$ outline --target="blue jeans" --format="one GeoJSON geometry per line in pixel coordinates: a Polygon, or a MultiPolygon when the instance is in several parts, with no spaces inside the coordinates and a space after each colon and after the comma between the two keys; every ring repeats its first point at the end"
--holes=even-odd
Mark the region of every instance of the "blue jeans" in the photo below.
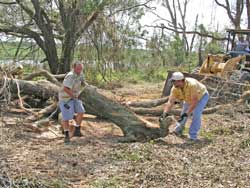
{"type": "MultiPolygon", "coordinates": [[[[197,138],[197,136],[201,126],[201,119],[202,113],[209,99],[209,94],[207,93],[203,95],[203,96],[198,103],[192,113],[192,122],[190,126],[189,131],[190,139],[196,140],[197,138]]],[[[183,107],[181,114],[181,115],[186,112],[187,112],[188,108],[189,108],[189,104],[184,102],[183,107]]]]}

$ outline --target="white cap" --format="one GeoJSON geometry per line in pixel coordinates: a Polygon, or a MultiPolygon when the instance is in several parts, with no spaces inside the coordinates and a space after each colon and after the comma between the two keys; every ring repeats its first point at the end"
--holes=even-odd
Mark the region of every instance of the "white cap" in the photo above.
{"type": "Polygon", "coordinates": [[[178,72],[174,72],[172,75],[171,80],[174,81],[179,80],[183,80],[185,78],[183,74],[184,73],[178,72]]]}

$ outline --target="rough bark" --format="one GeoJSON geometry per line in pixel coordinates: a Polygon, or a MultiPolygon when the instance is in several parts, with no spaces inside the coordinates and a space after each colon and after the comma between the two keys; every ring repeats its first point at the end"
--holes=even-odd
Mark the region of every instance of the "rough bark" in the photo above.
{"type": "MultiPolygon", "coordinates": [[[[136,114],[141,115],[156,116],[160,116],[163,112],[163,108],[156,107],[158,108],[132,108],[130,109],[136,113],[136,114]]],[[[225,109],[229,107],[232,107],[232,104],[224,104],[220,105],[217,105],[213,107],[206,108],[203,112],[203,114],[211,114],[223,109],[225,109]]],[[[169,112],[171,115],[178,116],[181,114],[181,109],[174,109],[169,112]]]]}
{"type": "Polygon", "coordinates": [[[168,101],[168,97],[164,97],[164,98],[157,99],[145,101],[135,101],[137,102],[130,101],[126,102],[125,105],[131,107],[137,107],[150,108],[158,106],[163,104],[167,102],[168,101]]]}
{"type": "Polygon", "coordinates": [[[90,111],[96,115],[103,117],[110,120],[120,127],[124,134],[124,135],[128,141],[137,141],[147,139],[153,139],[166,136],[168,133],[168,127],[171,123],[167,125],[161,125],[160,128],[136,116],[136,114],[126,107],[123,106],[113,100],[109,99],[103,95],[99,93],[92,87],[87,86],[82,92],[79,99],[82,99],[87,112],[90,111]]]}
{"type": "MultiPolygon", "coordinates": [[[[250,29],[250,0],[246,0],[247,16],[247,19],[248,29],[250,29]]],[[[248,40],[249,42],[249,37],[248,40]]]]}
{"type": "Polygon", "coordinates": [[[46,100],[50,98],[51,97],[57,97],[57,95],[59,88],[57,85],[53,84],[50,82],[44,80],[40,81],[30,81],[14,79],[8,79],[9,84],[10,84],[12,94],[17,92],[17,87],[16,83],[19,85],[21,94],[25,95],[29,95],[32,96],[46,100]]]}

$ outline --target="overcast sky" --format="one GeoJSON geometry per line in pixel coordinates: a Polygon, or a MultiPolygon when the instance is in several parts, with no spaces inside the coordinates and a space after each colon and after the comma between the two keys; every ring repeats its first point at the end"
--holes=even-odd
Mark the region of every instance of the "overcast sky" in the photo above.
{"type": "MultiPolygon", "coordinates": [[[[194,27],[195,19],[196,15],[199,14],[199,24],[203,23],[206,27],[208,29],[212,31],[215,31],[218,26],[219,31],[224,31],[225,28],[231,28],[230,22],[227,15],[226,10],[221,7],[217,6],[214,0],[190,0],[189,5],[188,3],[187,10],[186,23],[189,30],[192,30],[193,25],[194,27]]],[[[141,23],[144,25],[146,24],[149,25],[153,25],[162,23],[162,21],[154,22],[158,18],[151,13],[147,13],[143,18],[141,23]]],[[[167,9],[163,7],[158,4],[154,3],[151,5],[156,7],[156,13],[162,17],[166,19],[169,19],[169,15],[167,9]]]]}

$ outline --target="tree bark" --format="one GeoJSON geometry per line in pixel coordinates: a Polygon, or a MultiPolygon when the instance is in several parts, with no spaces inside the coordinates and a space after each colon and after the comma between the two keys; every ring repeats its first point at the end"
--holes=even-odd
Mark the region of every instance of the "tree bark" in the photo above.
{"type": "MultiPolygon", "coordinates": [[[[250,29],[250,0],[246,0],[247,16],[248,29],[250,29]]],[[[249,42],[249,37],[248,40],[249,42]]]]}
{"type": "Polygon", "coordinates": [[[113,100],[109,99],[103,95],[99,93],[92,87],[87,86],[81,93],[79,98],[82,99],[87,112],[90,111],[96,115],[103,117],[110,120],[121,128],[125,137],[126,137],[126,141],[138,141],[148,139],[153,139],[166,136],[168,133],[168,128],[172,122],[172,120],[166,124],[159,127],[144,120],[140,118],[133,112],[128,108],[121,105],[113,100]]]}
{"type": "MultiPolygon", "coordinates": [[[[160,116],[163,112],[163,108],[156,107],[158,108],[132,108],[130,109],[136,113],[136,114],[141,115],[156,116],[160,116]]],[[[232,104],[224,104],[220,105],[217,105],[212,107],[206,108],[203,112],[203,114],[211,114],[223,109],[228,109],[226,108],[232,107],[232,104]]],[[[182,110],[180,109],[174,109],[169,112],[171,115],[178,116],[180,115],[182,110]]]]}
{"type": "Polygon", "coordinates": [[[150,108],[158,106],[163,104],[167,102],[168,101],[168,97],[164,97],[164,98],[157,99],[146,101],[139,101],[135,102],[131,101],[133,102],[130,101],[125,103],[126,106],[133,107],[139,107],[150,108]]]}
{"type": "MultiPolygon", "coordinates": [[[[40,81],[30,81],[14,79],[8,79],[9,84],[10,84],[12,94],[17,92],[17,86],[16,84],[17,82],[20,88],[21,94],[26,95],[32,96],[46,100],[52,97],[56,97],[57,99],[57,96],[59,88],[57,85],[53,84],[50,82],[44,80],[40,81]]],[[[1,82],[1,77],[0,80],[1,82]]]]}

